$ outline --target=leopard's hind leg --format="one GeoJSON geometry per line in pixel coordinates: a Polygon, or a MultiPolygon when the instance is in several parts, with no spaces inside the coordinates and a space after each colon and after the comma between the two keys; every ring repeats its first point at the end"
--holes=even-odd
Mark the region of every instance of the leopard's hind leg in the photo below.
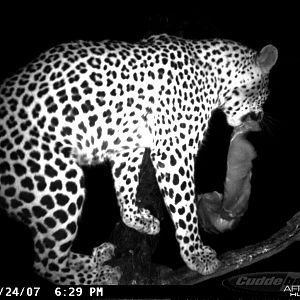
{"type": "Polygon", "coordinates": [[[92,256],[88,256],[83,254],[76,253],[72,251],[70,252],[68,260],[68,266],[73,269],[78,269],[76,270],[84,269],[89,271],[95,269],[93,268],[98,268],[98,269],[107,261],[111,259],[114,255],[115,247],[113,244],[109,243],[104,243],[99,246],[94,248],[93,251],[92,256]]]}
{"type": "Polygon", "coordinates": [[[35,174],[28,174],[33,184],[35,190],[31,192],[35,197],[33,205],[30,205],[34,218],[29,220],[31,230],[33,234],[35,256],[34,269],[38,274],[56,284],[94,284],[117,283],[120,278],[120,273],[118,269],[108,266],[104,266],[100,263],[96,251],[92,256],[84,255],[77,255],[71,252],[71,246],[76,236],[78,223],[82,208],[85,195],[83,175],[82,169],[75,163],[57,154],[53,154],[53,158],[46,162],[39,172],[35,174]],[[73,263],[75,258],[77,263],[73,263]],[[82,264],[78,264],[79,260],[82,264]]]}

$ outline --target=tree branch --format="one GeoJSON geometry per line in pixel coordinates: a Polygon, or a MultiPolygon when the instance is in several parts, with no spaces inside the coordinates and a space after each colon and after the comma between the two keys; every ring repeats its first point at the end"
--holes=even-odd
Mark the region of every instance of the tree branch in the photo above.
{"type": "Polygon", "coordinates": [[[270,257],[280,252],[296,241],[300,241],[300,210],[287,223],[287,225],[274,234],[269,238],[264,241],[236,250],[226,252],[220,255],[219,258],[222,264],[220,268],[215,273],[208,276],[202,276],[192,271],[185,267],[173,272],[172,274],[166,274],[165,279],[166,277],[166,284],[196,284],[215,277],[218,277],[225,274],[247,266],[270,257]],[[168,281],[167,279],[169,275],[173,276],[168,281]]]}

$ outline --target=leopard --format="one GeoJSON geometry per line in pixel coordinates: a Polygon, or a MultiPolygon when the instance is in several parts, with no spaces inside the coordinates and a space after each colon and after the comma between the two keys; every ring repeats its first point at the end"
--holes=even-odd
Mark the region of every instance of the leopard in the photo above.
{"type": "Polygon", "coordinates": [[[173,223],[181,257],[189,269],[203,275],[213,274],[222,264],[213,249],[203,244],[200,234],[195,197],[195,161],[207,130],[212,113],[217,109],[224,112],[228,124],[233,127],[240,126],[248,116],[257,121],[261,121],[264,113],[263,106],[269,95],[269,75],[278,58],[278,49],[270,44],[257,51],[238,42],[217,38],[196,40],[164,34],[157,34],[134,42],[110,40],[94,41],[78,40],[60,44],[44,52],[1,83],[0,96],[0,207],[7,214],[25,224],[31,231],[35,254],[33,269],[40,276],[55,284],[117,284],[122,276],[121,268],[108,265],[115,252],[115,246],[109,242],[94,248],[92,255],[74,253],[71,248],[78,231],[78,221],[81,216],[86,194],[83,168],[108,162],[111,169],[120,215],[124,224],[144,234],[155,235],[160,232],[160,222],[149,210],[138,205],[136,196],[142,159],[146,149],[150,149],[150,155],[155,171],[156,180],[173,223]]]}

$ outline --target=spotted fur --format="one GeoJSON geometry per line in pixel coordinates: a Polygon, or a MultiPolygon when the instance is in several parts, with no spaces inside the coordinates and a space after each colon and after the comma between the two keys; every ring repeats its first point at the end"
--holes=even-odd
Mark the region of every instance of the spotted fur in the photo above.
{"type": "Polygon", "coordinates": [[[120,277],[120,270],[101,265],[113,255],[113,245],[107,244],[95,249],[92,257],[72,253],[70,249],[76,233],[85,195],[82,165],[94,165],[109,159],[111,165],[121,216],[125,224],[143,233],[154,234],[159,233],[159,222],[148,210],[136,207],[136,195],[140,167],[145,149],[150,147],[152,161],[156,171],[157,181],[174,224],[182,258],[189,268],[203,274],[210,274],[220,265],[214,251],[202,243],[199,233],[195,202],[194,171],[194,160],[214,109],[222,108],[230,125],[239,126],[247,114],[258,115],[262,113],[262,106],[268,95],[268,75],[277,58],[276,48],[268,45],[259,53],[235,42],[224,40],[208,40],[194,41],[163,35],[151,37],[134,44],[110,41],[94,42],[80,41],[59,45],[42,54],[35,60],[2,83],[0,93],[0,206],[10,214],[29,226],[33,236],[36,257],[34,267],[37,273],[55,283],[70,284],[116,283],[120,277]]]}

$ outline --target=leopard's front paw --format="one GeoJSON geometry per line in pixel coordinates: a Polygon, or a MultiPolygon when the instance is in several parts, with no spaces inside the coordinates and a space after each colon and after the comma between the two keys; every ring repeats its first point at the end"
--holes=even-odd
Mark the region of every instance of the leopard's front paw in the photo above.
{"type": "Polygon", "coordinates": [[[129,227],[133,228],[142,233],[145,233],[150,235],[154,235],[159,233],[160,229],[160,223],[158,219],[151,215],[150,211],[146,209],[142,208],[138,208],[138,210],[130,213],[126,212],[122,215],[123,222],[129,227]]]}
{"type": "Polygon", "coordinates": [[[208,275],[213,273],[220,267],[221,263],[217,258],[216,256],[216,252],[208,246],[203,246],[203,244],[200,248],[199,254],[194,254],[186,260],[186,262],[189,268],[203,275],[208,275]]]}

